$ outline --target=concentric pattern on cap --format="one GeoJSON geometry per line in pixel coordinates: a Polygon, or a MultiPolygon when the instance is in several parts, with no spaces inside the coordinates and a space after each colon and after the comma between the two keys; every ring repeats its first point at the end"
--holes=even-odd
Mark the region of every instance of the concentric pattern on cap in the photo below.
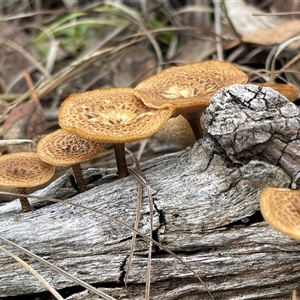
{"type": "Polygon", "coordinates": [[[105,144],[99,142],[88,140],[77,135],[66,131],[62,129],[59,129],[47,135],[40,140],[37,145],[37,152],[40,158],[44,161],[53,165],[58,166],[74,165],[91,159],[99,155],[102,151],[105,145],[105,144]]]}
{"type": "Polygon", "coordinates": [[[260,198],[260,206],[261,212],[265,220],[273,227],[277,230],[291,237],[300,240],[300,190],[295,190],[280,188],[267,187],[262,191],[260,198]]]}
{"type": "Polygon", "coordinates": [[[55,167],[41,160],[36,153],[26,152],[20,152],[18,153],[13,153],[0,156],[0,186],[17,187],[34,187],[45,183],[50,180],[54,173],[55,167]]]}
{"type": "Polygon", "coordinates": [[[221,88],[236,83],[247,83],[248,77],[244,72],[231,63],[212,60],[183,65],[185,66],[170,67],[140,83],[135,87],[134,92],[147,106],[155,108],[162,108],[171,107],[178,108],[199,107],[208,106],[210,98],[221,88]]]}
{"type": "Polygon", "coordinates": [[[163,124],[169,119],[173,112],[171,109],[152,109],[145,106],[142,101],[135,96],[131,88],[103,88],[82,93],[70,95],[62,104],[58,116],[60,126],[64,129],[79,135],[88,139],[106,143],[124,143],[134,141],[148,137],[160,129],[163,124]]]}

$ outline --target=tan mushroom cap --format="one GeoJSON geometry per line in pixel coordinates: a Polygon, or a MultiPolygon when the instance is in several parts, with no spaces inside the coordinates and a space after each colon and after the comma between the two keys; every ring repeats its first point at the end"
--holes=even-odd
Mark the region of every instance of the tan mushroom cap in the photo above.
{"type": "Polygon", "coordinates": [[[13,187],[34,187],[45,183],[51,179],[53,175],[55,170],[54,166],[42,161],[36,153],[30,152],[21,152],[17,153],[13,153],[0,156],[0,186],[13,187]]]}
{"type": "Polygon", "coordinates": [[[263,83],[257,83],[257,85],[264,87],[269,87],[277,91],[284,96],[289,100],[293,102],[294,101],[298,98],[299,93],[299,89],[294,84],[288,83],[283,83],[269,82],[265,82],[263,83]]]}
{"type": "Polygon", "coordinates": [[[62,129],[59,129],[51,133],[50,133],[43,137],[41,139],[38,143],[36,149],[37,153],[42,160],[48,163],[52,164],[56,166],[64,166],[77,164],[91,159],[98,156],[102,151],[105,145],[104,143],[88,140],[75,134],[66,131],[62,129]]]}
{"type": "Polygon", "coordinates": [[[300,240],[300,190],[294,190],[283,188],[266,187],[262,192],[260,198],[260,206],[261,212],[266,222],[278,231],[283,233],[295,239],[300,240]]]}
{"type": "Polygon", "coordinates": [[[160,129],[165,122],[169,119],[173,112],[171,109],[153,109],[144,105],[142,101],[135,96],[131,88],[123,87],[125,88],[103,88],[76,94],[71,94],[62,104],[59,110],[58,120],[61,127],[67,131],[69,131],[89,139],[105,143],[124,143],[146,138],[150,136],[160,129]]]}
{"type": "Polygon", "coordinates": [[[248,76],[236,66],[230,63],[214,60],[206,61],[189,64],[182,66],[170,67],[144,81],[140,82],[134,89],[135,94],[148,106],[154,108],[164,108],[171,107],[179,109],[205,107],[209,105],[210,98],[221,88],[237,83],[243,84],[248,81],[248,76]]]}
{"type": "Polygon", "coordinates": [[[170,143],[179,149],[182,149],[195,143],[195,138],[193,134],[193,132],[188,122],[183,116],[179,115],[179,116],[172,118],[170,118],[154,136],[158,138],[160,140],[165,142],[170,143]]]}

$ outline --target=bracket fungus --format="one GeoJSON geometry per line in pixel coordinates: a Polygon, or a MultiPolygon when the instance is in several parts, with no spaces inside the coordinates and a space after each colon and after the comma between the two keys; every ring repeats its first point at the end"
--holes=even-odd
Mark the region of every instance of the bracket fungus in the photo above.
{"type": "Polygon", "coordinates": [[[173,113],[173,109],[155,109],[145,106],[142,101],[135,96],[131,88],[124,87],[122,88],[103,88],[75,94],[71,94],[68,98],[64,100],[59,110],[58,120],[61,127],[67,131],[74,133],[87,139],[104,143],[110,143],[114,144],[119,178],[127,177],[128,171],[125,156],[125,143],[140,140],[148,137],[157,132],[173,113]]]}
{"type": "Polygon", "coordinates": [[[134,89],[135,95],[141,99],[146,106],[157,109],[168,108],[174,109],[174,116],[180,114],[187,119],[193,131],[196,140],[200,139],[203,135],[200,123],[200,117],[210,102],[210,98],[220,89],[235,83],[245,84],[248,80],[248,76],[236,66],[231,63],[213,60],[188,64],[183,66],[170,67],[155,75],[139,83],[134,89]]]}
{"type": "Polygon", "coordinates": [[[284,188],[266,187],[262,192],[260,196],[260,209],[263,216],[267,223],[278,231],[287,235],[295,239],[300,240],[300,190],[293,190],[284,188]]]}
{"type": "Polygon", "coordinates": [[[58,166],[71,166],[80,192],[86,191],[87,187],[82,175],[82,172],[80,164],[81,163],[96,157],[101,153],[105,145],[104,143],[88,140],[75,134],[66,131],[62,129],[57,130],[48,134],[41,138],[36,147],[37,153],[41,160],[53,165],[58,166]]]}
{"type": "MultiPolygon", "coordinates": [[[[41,160],[36,153],[30,152],[21,152],[17,153],[13,153],[0,156],[0,187],[7,188],[12,188],[16,189],[19,193],[23,194],[26,192],[26,188],[35,187],[43,184],[49,181],[52,177],[55,171],[55,167],[41,160]]],[[[26,197],[20,197],[22,212],[28,212],[32,210],[29,202],[26,197]]]]}

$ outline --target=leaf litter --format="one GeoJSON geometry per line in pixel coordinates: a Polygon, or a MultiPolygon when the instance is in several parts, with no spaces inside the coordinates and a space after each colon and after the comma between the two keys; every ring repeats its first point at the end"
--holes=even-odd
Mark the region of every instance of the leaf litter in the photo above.
{"type": "MultiPolygon", "coordinates": [[[[2,14],[0,20],[1,66],[0,93],[0,118],[2,139],[34,139],[35,135],[50,132],[57,127],[57,111],[61,102],[71,93],[106,86],[128,85],[133,86],[143,79],[160,71],[165,67],[214,58],[227,60],[237,64],[250,75],[250,81],[266,81],[271,80],[288,81],[300,87],[299,70],[299,55],[292,51],[299,48],[299,20],[293,15],[272,15],[272,11],[280,9],[278,4],[269,4],[263,8],[241,1],[225,1],[200,4],[187,0],[185,4],[178,1],[177,6],[171,1],[156,1],[156,3],[138,1],[133,4],[121,1],[111,1],[106,4],[101,1],[93,1],[89,4],[81,4],[77,1],[61,0],[57,8],[52,0],[46,8],[46,1],[35,1],[31,7],[26,0],[21,0],[21,6],[9,1],[1,3],[2,14]],[[26,118],[26,123],[13,123],[9,118],[21,118],[17,108],[23,105],[26,111],[33,111],[33,118],[26,118]],[[5,134],[9,122],[20,135],[5,134]],[[45,113],[45,128],[36,130],[36,121],[42,121],[45,113]],[[31,86],[25,83],[24,70],[34,82],[31,86]],[[27,127],[35,129],[29,137],[23,129],[27,127]],[[265,17],[255,16],[268,13],[265,17]]],[[[151,195],[151,184],[144,180],[139,170],[139,164],[134,155],[140,153],[141,161],[177,150],[181,147],[159,140],[154,136],[145,141],[128,144],[129,152],[137,171],[133,171],[138,184],[138,204],[142,198],[142,189],[146,187],[152,217],[153,211],[151,195]]],[[[129,257],[127,275],[128,276],[137,233],[149,242],[149,251],[145,300],[149,298],[152,243],[160,247],[184,263],[179,257],[154,240],[138,231],[139,207],[137,204],[137,216],[134,229],[106,214],[108,218],[133,231],[132,248],[129,257]]],[[[114,165],[113,152],[109,146],[98,159],[85,164],[84,167],[110,167],[114,165]]],[[[97,294],[105,299],[114,299],[109,296],[97,294]]],[[[83,284],[75,278],[70,278],[79,285],[83,284]]],[[[150,233],[153,225],[150,220],[150,233]]],[[[2,147],[2,153],[8,150],[2,147]]],[[[24,268],[31,268],[23,263],[24,268]]],[[[92,288],[84,283],[85,288],[92,288]]]]}

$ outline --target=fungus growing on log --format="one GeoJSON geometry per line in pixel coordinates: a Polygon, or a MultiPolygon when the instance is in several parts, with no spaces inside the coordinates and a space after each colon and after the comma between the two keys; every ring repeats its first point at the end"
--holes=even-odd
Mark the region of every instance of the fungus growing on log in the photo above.
{"type": "Polygon", "coordinates": [[[278,231],[287,235],[295,239],[300,240],[300,190],[293,190],[285,188],[281,188],[267,187],[262,192],[260,196],[260,209],[263,216],[266,222],[278,231]]]}
{"type": "MultiPolygon", "coordinates": [[[[17,153],[13,153],[0,156],[0,186],[7,188],[15,188],[19,193],[23,194],[26,192],[26,188],[39,186],[49,181],[52,177],[55,171],[55,167],[41,160],[36,153],[28,152],[21,152],[17,153]]],[[[29,202],[26,197],[20,197],[22,212],[28,212],[32,210],[29,202]]]]}
{"type": "Polygon", "coordinates": [[[74,133],[87,139],[104,143],[114,143],[119,178],[127,177],[128,173],[124,149],[125,143],[140,140],[148,137],[157,132],[173,113],[173,110],[168,108],[158,109],[150,108],[144,105],[142,101],[135,96],[132,89],[124,87],[125,88],[104,88],[71,95],[62,103],[59,112],[58,120],[61,127],[67,131],[74,133]]]}
{"type": "Polygon", "coordinates": [[[180,114],[187,119],[193,131],[196,140],[200,139],[203,135],[200,123],[200,117],[203,112],[210,103],[210,98],[221,88],[236,83],[246,83],[248,80],[248,76],[236,66],[230,63],[212,60],[183,65],[185,66],[170,67],[155,75],[139,83],[134,90],[135,95],[141,99],[146,106],[158,109],[165,108],[173,108],[175,111],[174,116],[180,114]]]}
{"type": "Polygon", "coordinates": [[[84,181],[80,164],[81,163],[96,157],[101,153],[105,145],[104,143],[88,140],[75,134],[66,131],[62,129],[59,129],[41,138],[36,147],[37,153],[41,160],[53,165],[58,166],[71,166],[80,192],[86,191],[87,187],[85,181],[84,181]]]}

